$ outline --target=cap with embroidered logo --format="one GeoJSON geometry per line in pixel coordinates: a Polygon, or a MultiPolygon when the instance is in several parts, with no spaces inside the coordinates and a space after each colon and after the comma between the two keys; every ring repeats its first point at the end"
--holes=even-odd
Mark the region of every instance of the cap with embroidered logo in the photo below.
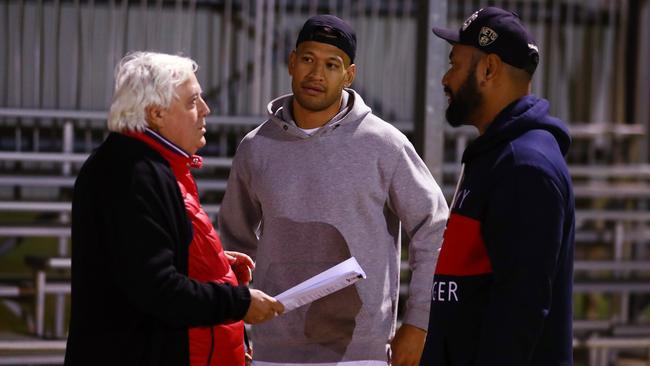
{"type": "Polygon", "coordinates": [[[330,44],[340,49],[349,56],[352,64],[354,61],[356,50],[356,35],[352,27],[344,21],[336,16],[325,14],[319,14],[308,19],[304,24],[300,32],[296,44],[296,48],[301,43],[307,41],[313,41],[330,44]]]}
{"type": "Polygon", "coordinates": [[[508,11],[495,7],[487,7],[477,11],[467,18],[458,31],[435,27],[432,29],[434,34],[452,44],[460,44],[472,46],[484,52],[497,54],[505,62],[515,67],[526,70],[529,74],[533,74],[539,62],[539,51],[533,37],[521,23],[519,17],[516,13],[508,11]]]}

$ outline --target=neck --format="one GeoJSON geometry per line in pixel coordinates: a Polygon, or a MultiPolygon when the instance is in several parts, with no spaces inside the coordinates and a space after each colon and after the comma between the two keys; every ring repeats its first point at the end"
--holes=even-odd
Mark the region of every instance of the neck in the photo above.
{"type": "Polygon", "coordinates": [[[309,129],[321,127],[327,123],[340,111],[342,100],[342,96],[338,103],[334,103],[330,106],[323,110],[317,111],[308,110],[300,105],[294,96],[292,101],[293,117],[298,127],[305,129],[309,129]]]}
{"type": "Polygon", "coordinates": [[[479,135],[483,135],[494,120],[501,111],[513,102],[529,94],[529,89],[524,90],[513,90],[510,92],[500,92],[491,93],[494,97],[488,104],[487,100],[479,114],[478,112],[479,117],[474,119],[475,123],[474,124],[479,131],[479,135]]]}

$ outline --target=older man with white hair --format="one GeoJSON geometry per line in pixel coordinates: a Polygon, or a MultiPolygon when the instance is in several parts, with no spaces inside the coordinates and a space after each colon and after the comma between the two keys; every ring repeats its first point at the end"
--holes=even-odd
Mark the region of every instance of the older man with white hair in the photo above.
{"type": "Polygon", "coordinates": [[[72,212],[72,310],[65,365],[244,365],[244,322],[257,323],[268,320],[284,310],[282,304],[260,291],[246,288],[254,262],[248,256],[235,252],[225,252],[209,218],[201,207],[190,167],[201,167],[201,158],[193,154],[205,144],[205,117],[211,112],[201,95],[201,87],[195,75],[197,64],[189,58],[157,53],[137,52],[126,56],[117,66],[115,90],[108,123],[111,133],[86,162],[80,171],[75,185],[72,212]]]}

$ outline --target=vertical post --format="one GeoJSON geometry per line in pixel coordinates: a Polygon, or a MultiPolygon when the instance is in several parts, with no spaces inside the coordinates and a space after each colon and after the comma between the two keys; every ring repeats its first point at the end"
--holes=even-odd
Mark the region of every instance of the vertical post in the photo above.
{"type": "Polygon", "coordinates": [[[10,78],[9,77],[11,63],[9,60],[11,53],[11,49],[10,45],[11,41],[10,28],[9,21],[10,17],[9,13],[10,9],[8,2],[2,2],[0,12],[2,16],[0,28],[0,34],[2,34],[2,42],[0,42],[2,49],[0,49],[0,66],[2,66],[0,70],[0,102],[4,106],[8,106],[9,97],[8,96],[11,89],[9,82],[10,78]]]}
{"type": "Polygon", "coordinates": [[[35,279],[34,278],[35,288],[35,332],[36,336],[40,337],[44,337],[44,325],[45,303],[45,272],[42,270],[38,270],[34,273],[35,279]]]}
{"type": "MultiPolygon", "coordinates": [[[[55,298],[55,316],[54,335],[60,338],[64,338],[64,326],[65,296],[62,294],[57,294],[55,298]]],[[[63,124],[63,153],[67,155],[74,152],[74,122],[71,120],[65,120],[63,124]]],[[[58,256],[65,257],[69,255],[68,250],[68,238],[64,236],[58,237],[58,256]]],[[[43,280],[39,277],[38,280],[44,282],[40,284],[41,289],[37,295],[37,300],[44,304],[44,296],[45,287],[44,278],[44,271],[41,275],[39,271],[39,276],[43,276],[43,280]]],[[[62,225],[70,226],[70,214],[67,212],[61,212],[59,215],[59,220],[62,225]]],[[[72,163],[68,161],[62,164],[62,175],[67,176],[72,175],[72,163]]],[[[37,302],[37,315],[43,311],[43,306],[37,302]]],[[[40,331],[42,332],[42,323],[40,331]]],[[[40,317],[43,318],[42,313],[40,317]]],[[[38,317],[37,324],[38,326],[38,317]]]]}
{"type": "MultiPolygon", "coordinates": [[[[650,105],[647,103],[650,98],[650,86],[647,81],[650,80],[650,70],[647,66],[646,60],[650,59],[650,0],[645,0],[637,4],[638,8],[638,31],[638,44],[633,46],[637,51],[636,66],[636,99],[634,115],[637,122],[645,125],[645,134],[641,141],[641,146],[640,163],[648,163],[650,160],[650,105]]],[[[635,4],[635,2],[630,3],[635,4]]]]}
{"type": "Polygon", "coordinates": [[[221,61],[220,64],[221,68],[219,72],[219,87],[218,104],[219,108],[218,113],[226,115],[235,112],[230,109],[231,102],[230,97],[230,82],[231,72],[230,61],[232,57],[231,38],[233,37],[232,32],[233,17],[232,4],[232,0],[225,0],[222,25],[222,32],[223,36],[221,46],[221,51],[218,57],[221,61]]]}
{"type": "MultiPolygon", "coordinates": [[[[82,92],[86,96],[85,103],[80,104],[78,107],[83,109],[96,107],[94,96],[95,94],[95,83],[94,70],[95,61],[93,47],[95,41],[94,37],[95,33],[95,0],[89,0],[86,5],[87,13],[87,26],[84,30],[83,26],[80,30],[82,32],[80,36],[86,38],[86,44],[81,43],[85,58],[79,58],[81,59],[86,72],[82,77],[82,81],[86,88],[86,93],[82,92]]],[[[83,12],[80,16],[84,17],[83,12]]]]}
{"type": "Polygon", "coordinates": [[[150,37],[149,26],[150,26],[147,5],[148,0],[140,0],[140,14],[139,18],[141,21],[140,25],[141,29],[141,35],[143,40],[142,45],[143,49],[150,49],[150,43],[149,39],[150,37]]]}
{"type": "Polygon", "coordinates": [[[12,64],[13,68],[9,76],[13,82],[10,87],[11,92],[9,95],[14,95],[13,101],[14,107],[22,107],[23,105],[22,95],[23,85],[23,54],[23,32],[25,20],[24,21],[25,15],[24,3],[22,0],[18,2],[18,12],[16,25],[18,35],[13,40],[15,43],[14,47],[10,47],[9,50],[13,60],[12,64]]]}
{"type": "MultiPolygon", "coordinates": [[[[261,88],[260,111],[263,115],[264,110],[263,106],[271,99],[272,67],[273,49],[273,45],[275,38],[274,29],[277,29],[277,20],[275,12],[275,0],[266,0],[266,5],[264,33],[263,64],[263,73],[261,82],[262,84],[261,88]]],[[[278,32],[279,36],[282,33],[278,32]]]]}
{"type": "Polygon", "coordinates": [[[263,40],[264,34],[263,30],[264,14],[264,1],[260,0],[255,0],[254,25],[253,62],[252,97],[251,96],[252,113],[255,115],[261,115],[263,112],[263,103],[261,98],[262,88],[263,46],[263,40]]]}
{"type": "Polygon", "coordinates": [[[71,74],[74,79],[68,85],[74,89],[73,94],[73,102],[74,108],[79,109],[81,106],[81,101],[83,93],[83,74],[86,66],[84,65],[83,58],[83,21],[80,0],[75,0],[74,3],[75,10],[76,36],[75,42],[71,42],[74,55],[72,59],[73,63],[71,74]]]}
{"type": "Polygon", "coordinates": [[[418,0],[418,22],[416,75],[415,110],[415,134],[414,139],[416,148],[434,177],[442,185],[442,173],[444,134],[444,118],[443,114],[444,102],[444,92],[440,82],[445,71],[447,63],[448,51],[446,44],[443,40],[435,39],[431,30],[433,26],[446,27],[447,23],[447,0],[418,0]]]}
{"type": "Polygon", "coordinates": [[[53,48],[54,53],[53,57],[53,61],[52,70],[54,70],[53,75],[53,79],[54,99],[55,108],[61,108],[61,97],[63,94],[60,89],[60,82],[61,80],[59,68],[60,63],[59,56],[60,58],[61,38],[61,5],[59,0],[55,0],[53,5],[55,14],[54,27],[52,31],[55,36],[55,44],[53,48]]]}
{"type": "MultiPolygon", "coordinates": [[[[35,38],[33,47],[34,55],[34,84],[33,88],[34,96],[34,105],[38,107],[42,107],[42,102],[43,88],[41,84],[43,76],[43,64],[42,60],[43,54],[43,30],[44,26],[43,13],[43,4],[42,0],[38,0],[36,6],[36,18],[34,21],[34,36],[35,38]]],[[[39,128],[36,124],[35,131],[39,128]]],[[[38,143],[37,139],[34,143],[38,143]]]]}
{"type": "MultiPolygon", "coordinates": [[[[625,231],[624,222],[622,221],[616,221],[615,224],[615,228],[614,235],[615,233],[614,253],[615,261],[620,262],[624,260],[625,231]]],[[[628,322],[629,318],[629,291],[622,291],[619,296],[620,296],[620,302],[619,317],[618,321],[624,324],[628,322]]],[[[616,276],[620,278],[624,277],[623,273],[619,272],[616,276]]]]}
{"type": "MultiPolygon", "coordinates": [[[[62,152],[65,154],[70,154],[74,152],[74,122],[71,120],[65,120],[63,123],[63,147],[62,152]]],[[[69,176],[71,173],[71,161],[66,161],[62,166],[62,174],[65,176],[69,176]]]]}
{"type": "Polygon", "coordinates": [[[64,293],[57,293],[55,297],[55,304],[54,327],[54,336],[60,339],[65,338],[65,300],[66,298],[64,293]]]}
{"type": "MultiPolygon", "coordinates": [[[[184,24],[183,17],[184,13],[183,8],[183,0],[176,0],[175,4],[174,13],[174,29],[175,31],[172,52],[179,52],[175,50],[182,50],[183,42],[183,28],[184,24]]],[[[128,18],[126,18],[125,22],[128,23],[128,18]]]]}
{"type": "MultiPolygon", "coordinates": [[[[250,102],[252,98],[249,85],[248,86],[249,74],[248,67],[251,63],[250,56],[250,48],[256,47],[250,43],[249,29],[252,23],[251,19],[250,2],[253,0],[241,0],[240,4],[241,8],[240,10],[241,26],[236,30],[238,39],[237,52],[237,72],[239,75],[238,82],[234,87],[237,91],[235,108],[231,113],[232,115],[241,114],[256,114],[255,106],[250,102]]],[[[235,14],[233,20],[237,19],[235,14]]]]}

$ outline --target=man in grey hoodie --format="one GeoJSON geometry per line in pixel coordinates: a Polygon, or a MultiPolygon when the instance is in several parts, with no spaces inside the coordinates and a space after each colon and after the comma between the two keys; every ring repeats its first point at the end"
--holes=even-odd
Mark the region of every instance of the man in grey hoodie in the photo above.
{"type": "Polygon", "coordinates": [[[425,340],[431,294],[430,279],[434,269],[448,213],[447,205],[439,187],[407,138],[394,127],[374,115],[358,94],[350,88],[355,76],[356,37],[352,28],[339,18],[329,15],[318,15],[307,20],[289,57],[288,71],[292,78],[292,93],[268,103],[269,119],[246,136],[238,147],[220,213],[219,224],[222,240],[228,249],[241,251],[257,259],[254,286],[273,296],[354,255],[367,275],[367,279],[253,328],[254,362],[257,366],[300,365],[318,366],[349,365],[417,365],[425,340]],[[400,235],[402,226],[410,239],[409,262],[412,273],[403,324],[395,333],[399,289],[400,235]]]}

